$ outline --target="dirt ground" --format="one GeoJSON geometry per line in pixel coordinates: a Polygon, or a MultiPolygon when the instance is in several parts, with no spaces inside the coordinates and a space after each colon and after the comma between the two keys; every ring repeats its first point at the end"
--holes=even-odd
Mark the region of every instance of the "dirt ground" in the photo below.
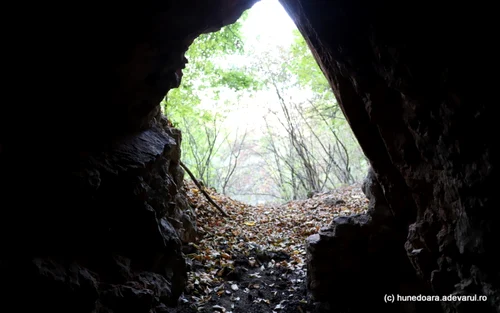
{"type": "Polygon", "coordinates": [[[310,235],[316,233],[320,228],[328,225],[335,216],[365,213],[368,202],[358,185],[348,186],[324,193],[318,194],[307,200],[294,201],[278,206],[251,206],[218,194],[214,190],[206,189],[212,198],[225,210],[230,217],[224,217],[209,204],[194,184],[186,181],[186,191],[191,205],[197,213],[197,223],[199,231],[199,240],[186,246],[185,251],[190,269],[187,287],[176,308],[171,311],[177,313],[206,312],[247,313],[318,313],[322,310],[312,302],[306,288],[305,239],[310,235]]]}

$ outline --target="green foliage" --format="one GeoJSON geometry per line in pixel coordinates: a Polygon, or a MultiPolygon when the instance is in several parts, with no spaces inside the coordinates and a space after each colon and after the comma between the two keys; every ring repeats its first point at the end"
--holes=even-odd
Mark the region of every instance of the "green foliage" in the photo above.
{"type": "Polygon", "coordinates": [[[183,72],[183,78],[180,87],[169,92],[163,103],[164,112],[174,124],[182,125],[181,117],[201,116],[203,121],[211,118],[210,111],[204,110],[198,107],[201,103],[201,99],[211,93],[216,97],[222,88],[228,88],[237,91],[259,88],[259,82],[254,79],[244,67],[225,68],[226,56],[235,55],[240,55],[244,53],[241,36],[241,23],[246,19],[247,13],[242,16],[236,23],[223,27],[220,31],[200,35],[191,45],[186,54],[188,61],[183,72]]]}
{"type": "Polygon", "coordinates": [[[365,175],[366,161],[339,108],[329,84],[298,30],[294,30],[294,40],[291,45],[269,47],[262,53],[255,53],[254,48],[243,45],[242,24],[248,16],[246,12],[240,20],[214,33],[203,34],[193,42],[186,54],[188,60],[180,87],[169,91],[163,102],[164,112],[173,124],[183,131],[182,158],[194,174],[208,185],[242,200],[257,194],[268,200],[275,198],[286,200],[302,198],[313,189],[330,189],[342,183],[348,183],[361,179],[365,175]],[[226,126],[227,118],[241,106],[241,101],[250,99],[257,94],[275,95],[268,114],[264,114],[262,121],[241,121],[249,124],[256,123],[256,131],[250,133],[239,126],[226,126]]]}
{"type": "Polygon", "coordinates": [[[216,83],[220,86],[225,86],[235,91],[248,90],[257,90],[263,85],[258,81],[251,76],[246,73],[242,71],[237,69],[232,70],[223,70],[219,72],[219,79],[216,83]]]}
{"type": "Polygon", "coordinates": [[[241,24],[248,14],[244,13],[242,17],[235,23],[224,27],[219,31],[201,35],[194,41],[186,53],[188,61],[184,70],[181,84],[179,88],[170,90],[163,102],[164,113],[174,125],[183,131],[183,138],[182,149],[184,161],[198,177],[204,180],[209,186],[215,179],[215,172],[211,166],[218,148],[213,145],[219,145],[222,137],[227,136],[219,126],[227,116],[228,108],[221,108],[222,101],[217,101],[217,111],[212,108],[202,104],[202,99],[218,100],[221,93],[229,90],[234,93],[234,98],[238,98],[241,92],[249,90],[257,90],[261,85],[244,66],[227,66],[227,58],[244,54],[241,31],[241,24]]]}
{"type": "Polygon", "coordinates": [[[308,86],[316,93],[323,93],[330,90],[330,87],[319,66],[311,53],[307,44],[298,30],[294,30],[294,37],[295,39],[293,44],[290,48],[290,52],[292,56],[292,61],[289,65],[289,69],[296,75],[301,86],[308,86]]]}

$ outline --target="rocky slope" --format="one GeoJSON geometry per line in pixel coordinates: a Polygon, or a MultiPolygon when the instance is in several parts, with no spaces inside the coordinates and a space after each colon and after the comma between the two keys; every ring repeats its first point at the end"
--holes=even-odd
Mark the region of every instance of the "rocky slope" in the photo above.
{"type": "Polygon", "coordinates": [[[173,312],[275,312],[321,312],[325,309],[311,299],[306,287],[308,269],[306,265],[306,238],[332,222],[332,217],[366,213],[368,201],[358,185],[344,187],[326,193],[316,194],[310,199],[298,201],[291,201],[282,205],[253,206],[245,204],[219,194],[214,189],[206,189],[212,198],[228,213],[229,217],[224,217],[212,207],[194,184],[187,181],[185,185],[188,201],[197,214],[198,232],[198,239],[184,248],[189,264],[188,282],[178,308],[173,312]]]}

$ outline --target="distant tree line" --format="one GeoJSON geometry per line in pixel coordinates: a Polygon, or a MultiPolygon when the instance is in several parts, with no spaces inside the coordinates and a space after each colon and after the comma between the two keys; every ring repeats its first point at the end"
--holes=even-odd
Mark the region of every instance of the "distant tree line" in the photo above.
{"type": "Polygon", "coordinates": [[[242,23],[245,19],[245,14],[239,21],[223,28],[218,32],[201,35],[192,45],[186,55],[189,61],[185,69],[181,86],[170,91],[163,103],[164,112],[174,125],[183,131],[182,160],[204,184],[234,198],[253,203],[264,201],[280,202],[307,197],[308,193],[328,190],[344,184],[350,184],[360,181],[366,172],[367,162],[338,105],[328,83],[299,32],[295,32],[295,41],[289,46],[271,46],[258,53],[251,47],[245,47],[241,32],[242,23]],[[259,94],[265,94],[272,103],[260,121],[244,121],[235,124],[231,119],[232,114],[259,94]],[[229,62],[236,56],[245,62],[229,62]],[[258,122],[261,127],[251,128],[258,122]]]}

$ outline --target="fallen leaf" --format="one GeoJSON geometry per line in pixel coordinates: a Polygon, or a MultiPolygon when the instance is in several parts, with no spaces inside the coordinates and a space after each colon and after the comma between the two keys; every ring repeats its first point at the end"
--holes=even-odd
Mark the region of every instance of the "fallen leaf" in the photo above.
{"type": "MultiPolygon", "coordinates": [[[[251,294],[250,289],[261,288],[274,288],[278,290],[269,291],[271,295],[284,297],[291,300],[297,296],[298,287],[304,284],[306,273],[305,259],[306,255],[304,243],[307,237],[318,232],[323,227],[327,227],[336,216],[365,213],[369,202],[362,192],[359,184],[340,188],[315,194],[312,199],[296,200],[280,205],[260,205],[254,206],[236,201],[207,187],[206,192],[225,210],[230,217],[225,219],[219,214],[199,191],[192,182],[185,180],[184,189],[189,205],[195,211],[198,230],[198,239],[193,243],[189,244],[191,249],[186,256],[193,263],[192,271],[188,272],[188,279],[185,291],[185,297],[194,308],[207,311],[207,304],[213,296],[230,297],[232,302],[238,304],[239,298],[235,296],[242,291],[246,297],[251,294]],[[238,285],[232,282],[226,290],[229,275],[235,274],[237,265],[241,274],[247,272],[248,277],[238,285]],[[297,273],[295,278],[289,280],[286,289],[278,289],[279,285],[278,281],[268,279],[272,278],[287,279],[283,273],[297,273]],[[255,258],[257,252],[271,254],[270,258],[255,258]],[[338,205],[329,205],[336,198],[338,205]],[[248,288],[244,288],[242,283],[247,283],[248,288]],[[239,289],[234,291],[233,284],[239,289]]],[[[222,306],[215,306],[212,311],[230,313],[222,306]]],[[[255,303],[270,303],[268,299],[254,298],[255,303]]],[[[271,312],[285,306],[282,302],[273,310],[267,309],[262,312],[271,312]]],[[[307,301],[301,299],[300,303],[306,305],[307,301]]],[[[299,313],[303,310],[299,307],[299,313]]]]}

